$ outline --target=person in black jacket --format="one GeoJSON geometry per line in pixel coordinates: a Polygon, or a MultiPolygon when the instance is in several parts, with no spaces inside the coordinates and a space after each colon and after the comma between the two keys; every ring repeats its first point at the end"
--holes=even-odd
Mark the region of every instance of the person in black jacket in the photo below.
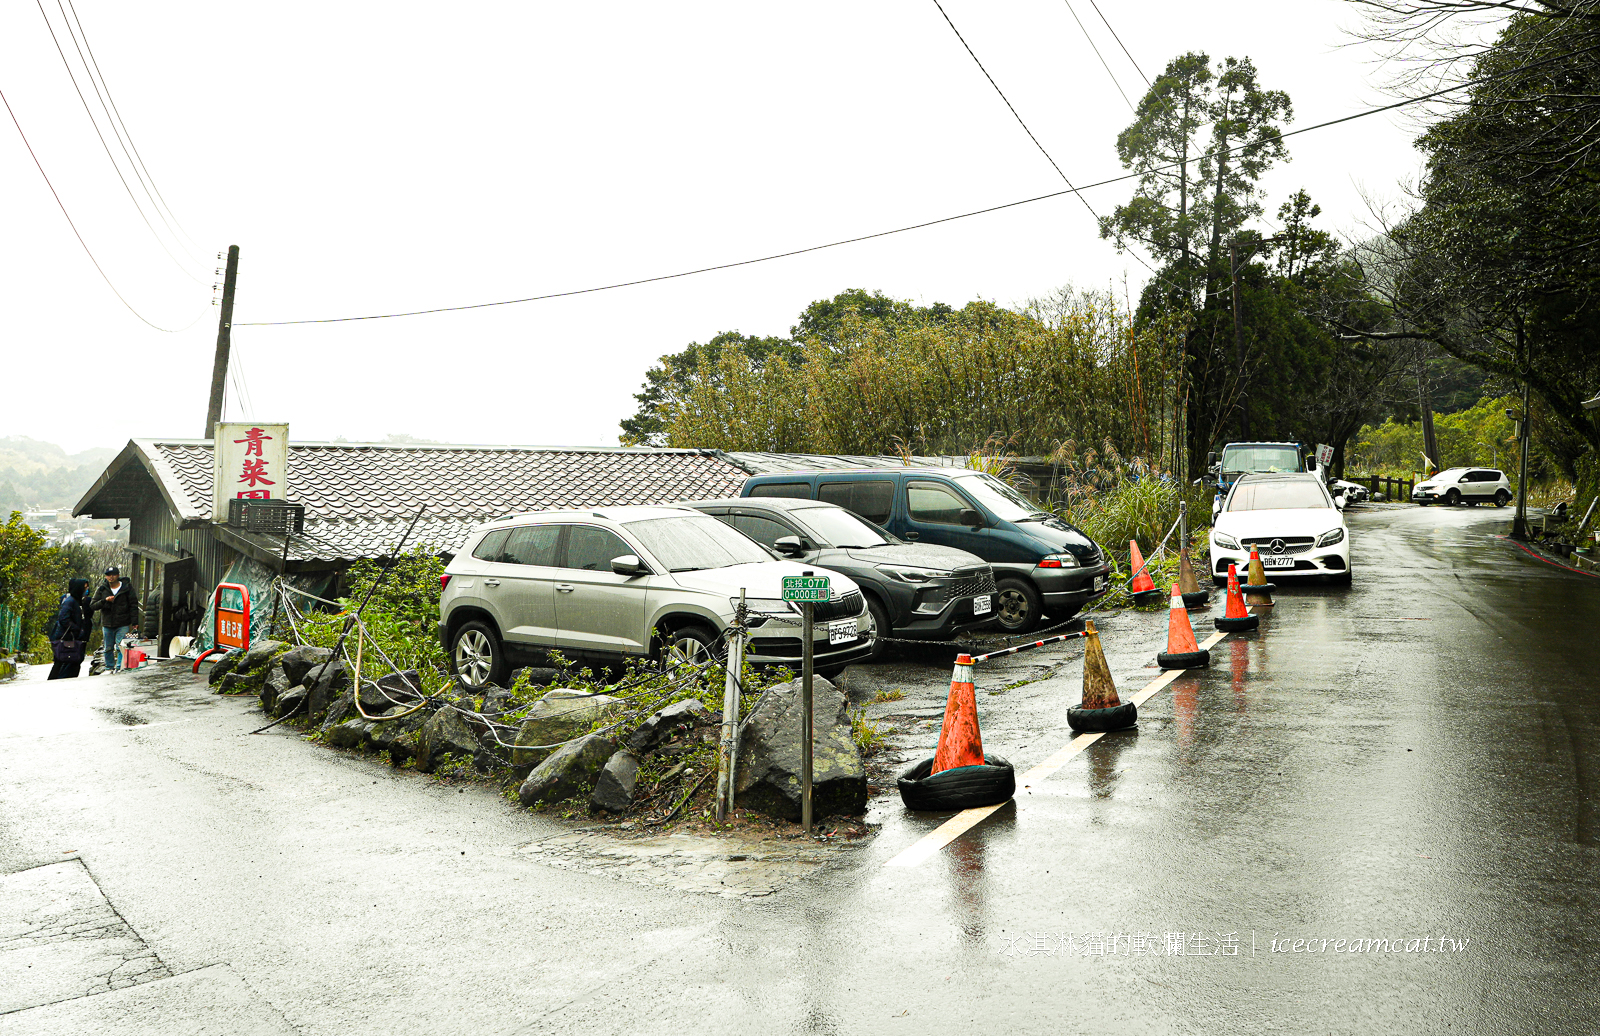
{"type": "Polygon", "coordinates": [[[68,590],[62,597],[49,633],[55,660],[49,675],[48,680],[79,677],[91,629],[85,605],[88,579],[74,578],[69,581],[68,590]]]}
{"type": "Polygon", "coordinates": [[[137,635],[140,616],[140,607],[132,584],[120,579],[119,568],[112,566],[106,570],[105,577],[90,598],[90,609],[101,613],[104,654],[104,672],[120,671],[118,650],[123,636],[130,632],[137,635]]]}

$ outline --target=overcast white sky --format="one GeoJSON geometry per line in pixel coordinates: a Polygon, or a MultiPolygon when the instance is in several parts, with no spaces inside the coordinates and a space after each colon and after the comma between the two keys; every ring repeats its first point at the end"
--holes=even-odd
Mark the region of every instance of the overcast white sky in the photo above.
{"type": "MultiPolygon", "coordinates": [[[[76,10],[135,143],[202,262],[174,263],[143,225],[93,131],[33,0],[0,4],[0,85],[88,245],[135,309],[176,334],[154,332],[123,308],[91,267],[9,121],[1,111],[0,435],[29,435],[77,450],[143,436],[198,436],[203,428],[218,310],[210,305],[217,251],[242,246],[236,322],[332,317],[464,304],[569,290],[779,252],[1041,194],[1062,186],[928,0],[793,4],[313,3],[236,4],[76,0],[76,10]]],[[[1010,306],[1065,283],[1138,287],[1145,269],[1100,241],[1081,201],[1065,197],[896,237],[643,287],[454,314],[285,328],[236,328],[232,342],[248,399],[228,398],[228,416],[290,421],[295,439],[377,439],[393,431],[460,443],[611,444],[653,359],[724,330],[783,335],[806,303],[853,286],[957,306],[979,296],[1010,306]]],[[[1345,46],[1357,14],[1340,0],[1098,1],[1147,75],[1187,49],[1254,58],[1265,86],[1290,92],[1300,126],[1387,102],[1371,51],[1345,46]]],[[[1119,174],[1113,140],[1132,117],[1062,0],[945,0],[945,9],[1042,142],[1077,183],[1119,174]]],[[[1389,113],[1291,140],[1292,161],[1268,175],[1268,214],[1294,189],[1307,187],[1333,230],[1359,229],[1362,187],[1388,197],[1420,168],[1411,122],[1389,113]]],[[[1072,3],[1134,102],[1145,86],[1086,0],[1072,3]]],[[[97,113],[56,0],[43,3],[97,113]]],[[[1101,214],[1128,197],[1121,184],[1086,195],[1101,214]]]]}

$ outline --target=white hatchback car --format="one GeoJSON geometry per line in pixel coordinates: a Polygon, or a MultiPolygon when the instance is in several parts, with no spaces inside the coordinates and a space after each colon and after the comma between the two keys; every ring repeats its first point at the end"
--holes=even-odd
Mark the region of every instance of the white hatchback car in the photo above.
{"type": "Polygon", "coordinates": [[[1503,470],[1461,467],[1443,470],[1416,485],[1412,495],[1412,501],[1424,505],[1437,502],[1452,506],[1461,503],[1491,502],[1502,508],[1514,498],[1503,470]]]}
{"type": "Polygon", "coordinates": [[[1320,479],[1313,473],[1244,474],[1235,482],[1216,517],[1210,536],[1210,565],[1214,581],[1224,583],[1230,562],[1244,575],[1252,546],[1258,551],[1269,580],[1289,576],[1324,576],[1347,586],[1351,581],[1350,538],[1344,515],[1320,479]]]}

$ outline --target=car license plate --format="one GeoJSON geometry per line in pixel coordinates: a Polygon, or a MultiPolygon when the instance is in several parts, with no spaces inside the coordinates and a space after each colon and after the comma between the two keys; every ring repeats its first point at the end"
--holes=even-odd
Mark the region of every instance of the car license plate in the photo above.
{"type": "Polygon", "coordinates": [[[1295,559],[1291,557],[1268,556],[1261,559],[1264,568],[1269,569],[1292,569],[1295,563],[1295,559]]]}
{"type": "Polygon", "coordinates": [[[972,602],[972,608],[974,616],[990,614],[992,608],[992,598],[988,594],[983,596],[975,597],[972,602]]]}
{"type": "Polygon", "coordinates": [[[1096,577],[1093,583],[1093,590],[1096,592],[1103,590],[1106,585],[1106,577],[1102,575],[1096,577]]]}
{"type": "Polygon", "coordinates": [[[828,634],[830,646],[851,642],[858,639],[857,619],[850,619],[832,622],[828,624],[828,634]]]}

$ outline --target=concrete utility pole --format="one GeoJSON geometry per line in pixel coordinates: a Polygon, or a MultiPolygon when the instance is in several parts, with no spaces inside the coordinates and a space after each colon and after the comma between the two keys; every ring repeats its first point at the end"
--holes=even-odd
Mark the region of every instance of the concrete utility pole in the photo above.
{"type": "Polygon", "coordinates": [[[1242,382],[1244,375],[1244,349],[1242,337],[1242,314],[1241,309],[1238,264],[1235,239],[1230,238],[1229,246],[1233,325],[1236,351],[1236,367],[1241,383],[1240,401],[1241,413],[1241,434],[1243,438],[1249,438],[1249,427],[1248,410],[1242,388],[1242,382]]]}
{"type": "Polygon", "coordinates": [[[205,430],[205,439],[214,438],[216,424],[221,420],[223,406],[225,381],[231,344],[231,327],[240,247],[233,245],[228,250],[212,379],[205,430]]]}

